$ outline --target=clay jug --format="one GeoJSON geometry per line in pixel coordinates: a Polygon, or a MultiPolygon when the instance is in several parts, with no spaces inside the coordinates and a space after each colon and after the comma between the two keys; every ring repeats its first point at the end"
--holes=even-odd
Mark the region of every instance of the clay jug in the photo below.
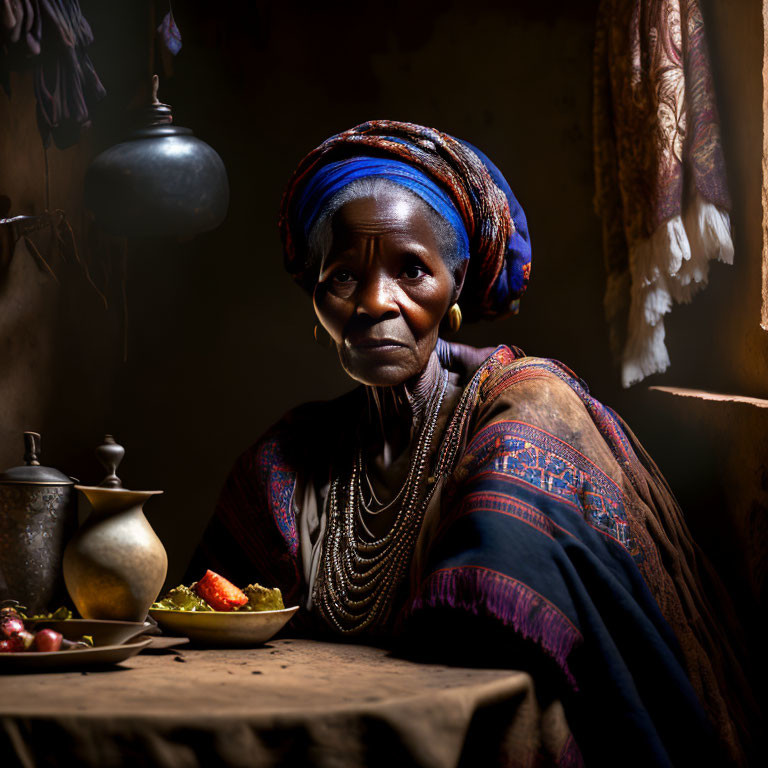
{"type": "Polygon", "coordinates": [[[144,516],[143,505],[146,500],[163,491],[131,491],[123,488],[116,471],[125,451],[107,434],[104,444],[97,449],[97,456],[109,473],[99,486],[74,486],[80,495],[80,502],[91,506],[90,514],[65,549],[63,561],[64,580],[72,601],[83,618],[134,621],[144,621],[150,606],[161,590],[167,571],[167,556],[162,543],[144,516]]]}

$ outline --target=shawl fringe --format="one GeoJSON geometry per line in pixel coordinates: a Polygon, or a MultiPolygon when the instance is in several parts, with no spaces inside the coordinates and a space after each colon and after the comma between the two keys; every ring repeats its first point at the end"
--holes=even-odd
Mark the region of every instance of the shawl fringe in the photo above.
{"type": "Polygon", "coordinates": [[[422,586],[418,595],[408,608],[408,613],[413,614],[424,608],[446,607],[457,608],[477,616],[489,616],[512,628],[523,637],[536,643],[557,662],[574,691],[578,691],[578,685],[568,666],[568,657],[573,648],[582,641],[581,634],[558,610],[533,590],[505,575],[474,566],[440,570],[432,574],[422,586]]]}

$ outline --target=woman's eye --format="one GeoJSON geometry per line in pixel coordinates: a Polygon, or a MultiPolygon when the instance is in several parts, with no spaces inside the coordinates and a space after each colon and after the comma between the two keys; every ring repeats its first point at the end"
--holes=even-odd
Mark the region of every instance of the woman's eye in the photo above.
{"type": "Polygon", "coordinates": [[[407,279],[417,279],[427,274],[427,272],[423,265],[419,263],[412,263],[403,268],[402,275],[407,279]]]}
{"type": "Polygon", "coordinates": [[[339,269],[332,274],[332,280],[337,283],[346,283],[350,282],[354,280],[354,275],[348,270],[343,269],[339,269]]]}

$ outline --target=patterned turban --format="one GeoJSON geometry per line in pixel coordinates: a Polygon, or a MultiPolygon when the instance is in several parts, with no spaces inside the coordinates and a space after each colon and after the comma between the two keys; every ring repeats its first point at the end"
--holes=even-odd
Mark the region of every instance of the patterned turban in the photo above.
{"type": "Polygon", "coordinates": [[[307,236],[331,188],[337,192],[344,184],[339,179],[348,178],[347,183],[366,175],[384,176],[416,193],[456,228],[456,221],[465,231],[469,264],[461,299],[462,313],[469,319],[483,318],[491,319],[515,313],[529,280],[531,261],[531,248],[525,215],[502,174],[484,154],[469,144],[434,129],[408,123],[379,120],[367,122],[329,138],[302,160],[292,178],[283,198],[279,222],[286,269],[300,285],[310,291],[314,290],[318,268],[308,263],[307,236]],[[372,157],[394,162],[370,163],[372,157]],[[410,174],[402,169],[403,163],[414,170],[410,174]]]}

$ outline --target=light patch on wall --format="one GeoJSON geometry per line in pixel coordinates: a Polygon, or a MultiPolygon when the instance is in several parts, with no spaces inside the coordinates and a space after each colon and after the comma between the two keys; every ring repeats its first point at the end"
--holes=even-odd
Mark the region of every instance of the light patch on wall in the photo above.
{"type": "Polygon", "coordinates": [[[768,409],[768,400],[764,399],[745,396],[710,392],[702,390],[677,387],[663,386],[652,386],[648,389],[679,396],[697,398],[703,400],[745,404],[768,409]]]}

